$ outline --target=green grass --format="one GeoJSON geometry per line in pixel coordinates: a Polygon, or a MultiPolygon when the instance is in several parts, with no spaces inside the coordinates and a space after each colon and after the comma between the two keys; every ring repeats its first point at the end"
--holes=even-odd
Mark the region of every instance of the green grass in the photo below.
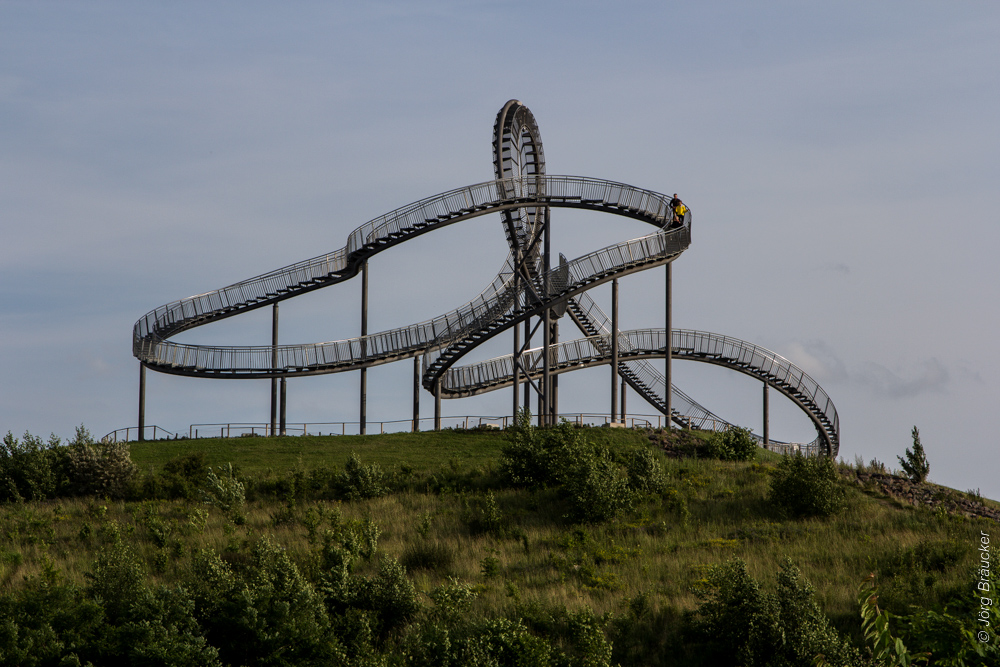
{"type": "MultiPolygon", "coordinates": [[[[132,459],[143,470],[160,470],[168,460],[202,451],[209,466],[232,463],[246,474],[286,471],[295,468],[342,467],[353,452],[367,463],[376,463],[387,469],[404,465],[418,471],[429,471],[445,466],[459,465],[472,468],[487,465],[498,458],[504,441],[504,434],[498,430],[460,430],[450,430],[368,435],[277,437],[208,438],[136,442],[130,443],[132,459]]],[[[631,430],[595,428],[588,430],[588,437],[599,444],[641,444],[647,440],[640,432],[631,430]]]]}
{"type": "Polygon", "coordinates": [[[502,434],[486,431],[443,431],[439,432],[399,433],[361,436],[355,435],[333,436],[210,438],[145,442],[130,444],[133,461],[143,469],[159,470],[169,459],[202,451],[209,466],[230,462],[248,474],[292,469],[342,466],[353,452],[365,461],[389,468],[403,464],[419,469],[430,469],[455,458],[472,466],[481,465],[497,458],[502,442],[502,434]]]}
{"type": "MultiPolygon", "coordinates": [[[[661,458],[669,483],[663,494],[645,500],[632,513],[601,525],[576,525],[564,518],[568,508],[556,490],[501,489],[493,476],[504,435],[500,433],[449,431],[363,436],[208,439],[133,443],[132,455],[142,471],[159,471],[172,458],[201,451],[210,465],[232,462],[246,478],[279,478],[293,470],[340,468],[352,453],[389,471],[406,471],[408,482],[391,495],[364,501],[286,501],[262,497],[246,504],[246,522],[238,526],[214,507],[191,501],[114,502],[98,499],[74,499],[4,506],[0,511],[0,585],[8,588],[53,567],[66,579],[81,582],[102,547],[120,536],[141,554],[153,579],[167,584],[182,577],[192,552],[207,547],[235,557],[261,536],[271,536],[305,569],[311,568],[323,530],[340,523],[372,520],[380,527],[379,551],[410,563],[410,577],[424,594],[453,577],[478,586],[474,614],[486,616],[519,604],[537,603],[621,614],[639,597],[663,618],[672,618],[697,606],[693,592],[709,566],[738,556],[746,561],[754,578],[769,583],[787,556],[815,586],[818,602],[841,630],[857,630],[856,585],[869,572],[878,570],[883,604],[896,614],[908,614],[910,605],[936,606],[966,589],[975,561],[978,532],[999,533],[995,521],[943,515],[847,486],[847,509],[829,519],[787,520],[766,499],[777,456],[764,451],[755,463],[661,458]],[[500,529],[480,530],[490,489],[500,516],[500,529]],[[430,478],[448,474],[454,479],[444,492],[428,492],[430,478]]],[[[620,449],[650,446],[644,433],[615,429],[589,429],[586,436],[620,449]]]]}

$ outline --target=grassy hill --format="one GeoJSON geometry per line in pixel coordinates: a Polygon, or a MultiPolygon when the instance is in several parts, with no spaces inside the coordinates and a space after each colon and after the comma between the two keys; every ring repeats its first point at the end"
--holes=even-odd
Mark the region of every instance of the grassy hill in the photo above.
{"type": "MultiPolygon", "coordinates": [[[[261,586],[260,572],[293,571],[300,577],[298,597],[321,596],[323,613],[309,617],[341,641],[343,656],[316,659],[315,664],[390,664],[406,652],[415,664],[469,664],[478,651],[499,661],[494,664],[699,664],[712,626],[711,603],[725,604],[726,577],[749,576],[740,586],[760,586],[762,600],[778,603],[783,595],[778,575],[794,566],[802,599],[813,600],[836,632],[862,648],[857,586],[869,572],[877,573],[880,606],[899,617],[930,609],[964,629],[976,631],[974,594],[981,534],[993,535],[993,546],[1000,540],[1000,503],[926,483],[914,486],[863,464],[839,464],[836,485],[842,508],[828,517],[793,518],[770,498],[780,457],[761,450],[753,462],[709,459],[696,434],[653,434],[623,429],[563,429],[570,456],[554,467],[549,482],[520,483],[512,479],[504,451],[511,446],[510,435],[495,431],[445,431],[371,436],[286,437],[133,442],[128,447],[138,472],[119,498],[85,496],[6,504],[0,509],[0,583],[9,613],[15,601],[38,595],[39,585],[61,586],[83,601],[97,599],[106,607],[107,623],[115,621],[106,601],[95,594],[123,577],[145,591],[187,590],[201,652],[187,664],[227,664],[239,649],[226,644],[211,618],[198,616],[211,597],[200,588],[210,572],[243,592],[261,586]],[[590,486],[558,477],[558,466],[576,471],[574,458],[598,453],[590,486]],[[354,586],[348,600],[337,587],[354,586]],[[597,511],[611,497],[613,511],[597,511]],[[641,479],[657,477],[640,491],[641,479]]],[[[922,633],[897,619],[892,634],[904,634],[911,646],[934,645],[937,659],[960,648],[946,648],[947,627],[922,633]]],[[[303,621],[286,616],[296,606],[285,600],[275,623],[301,628],[303,621]]],[[[245,664],[286,664],[264,660],[262,647],[245,664]]],[[[996,651],[968,664],[996,664],[996,651]]],[[[314,664],[301,655],[287,664],[314,664]]]]}

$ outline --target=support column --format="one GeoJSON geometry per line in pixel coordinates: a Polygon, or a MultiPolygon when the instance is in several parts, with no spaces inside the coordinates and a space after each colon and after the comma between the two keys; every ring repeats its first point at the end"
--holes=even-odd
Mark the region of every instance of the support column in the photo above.
{"type": "Polygon", "coordinates": [[[280,435],[285,436],[286,434],[286,399],[287,395],[286,388],[286,378],[282,377],[280,380],[280,424],[279,429],[280,435]]]}
{"type": "MultiPolygon", "coordinates": [[[[550,372],[551,318],[551,308],[545,307],[543,315],[543,380],[541,385],[542,401],[540,408],[540,425],[549,425],[551,407],[550,372]]],[[[544,215],[543,275],[543,301],[547,304],[550,297],[550,264],[551,230],[549,209],[545,208],[544,215]]]]}
{"type": "Polygon", "coordinates": [[[626,425],[626,396],[628,383],[622,378],[620,383],[621,423],[626,425]]]}
{"type": "MultiPolygon", "coordinates": [[[[526,380],[524,383],[523,406],[526,411],[530,411],[530,395],[531,383],[527,381],[527,372],[526,374],[526,380]]],[[[531,340],[530,317],[524,321],[524,345],[525,349],[530,349],[531,340]]]]}
{"type": "Polygon", "coordinates": [[[419,432],[419,399],[421,372],[420,363],[421,357],[419,355],[414,357],[413,393],[413,415],[412,432],[419,432]]]}
{"type": "Polygon", "coordinates": [[[664,375],[665,381],[665,404],[666,428],[671,428],[672,416],[672,377],[671,373],[672,357],[672,262],[666,264],[665,273],[665,371],[664,375]]]}
{"type": "MultiPolygon", "coordinates": [[[[550,425],[551,401],[551,371],[550,367],[551,331],[551,309],[546,308],[544,312],[543,323],[543,375],[541,389],[539,413],[540,413],[541,425],[550,425]]],[[[546,294],[547,292],[547,277],[546,279],[546,294]]]]}
{"type": "Polygon", "coordinates": [[[618,278],[612,280],[611,333],[611,398],[610,419],[612,423],[618,421],[618,383],[619,379],[618,375],[619,353],[619,328],[618,313],[619,293],[618,278]]]}
{"type": "MultiPolygon", "coordinates": [[[[361,346],[362,360],[366,359],[367,353],[367,340],[363,337],[367,336],[368,321],[368,284],[367,261],[365,261],[362,266],[361,272],[362,286],[361,309],[361,346]]],[[[367,368],[363,367],[360,370],[359,426],[361,435],[366,435],[367,397],[367,368]]]]}
{"type": "Polygon", "coordinates": [[[435,403],[434,414],[434,431],[441,431],[441,395],[440,378],[435,381],[434,388],[435,403]]]}
{"type": "Polygon", "coordinates": [[[767,382],[763,382],[763,446],[768,449],[769,441],[769,388],[767,382]]]}
{"type": "MultiPolygon", "coordinates": [[[[558,416],[559,412],[558,403],[558,381],[559,375],[553,373],[550,378],[551,400],[550,404],[551,412],[550,424],[554,425],[558,424],[558,416]]],[[[558,346],[559,338],[559,329],[558,320],[552,321],[552,341],[554,346],[558,346]]],[[[553,362],[557,362],[557,358],[553,357],[553,362]]],[[[559,348],[555,347],[552,352],[559,348]]]]}
{"type": "Polygon", "coordinates": [[[140,362],[139,389],[138,422],[138,441],[144,441],[145,417],[145,401],[146,379],[146,366],[140,362]]]}
{"type": "MultiPolygon", "coordinates": [[[[513,380],[512,403],[512,419],[515,424],[519,408],[520,374],[520,329],[516,324],[513,328],[513,347],[512,368],[513,380]]],[[[519,277],[520,250],[516,244],[513,256],[513,262],[514,270],[512,280],[514,299],[514,310],[516,310],[518,305],[518,292],[520,280],[519,277]]]]}
{"type": "MultiPolygon", "coordinates": [[[[278,412],[278,377],[271,377],[270,423],[270,430],[269,435],[273,436],[276,435],[278,412]]],[[[279,311],[278,303],[274,303],[272,307],[272,369],[278,369],[278,354],[277,350],[278,342],[278,333],[279,311]]]]}

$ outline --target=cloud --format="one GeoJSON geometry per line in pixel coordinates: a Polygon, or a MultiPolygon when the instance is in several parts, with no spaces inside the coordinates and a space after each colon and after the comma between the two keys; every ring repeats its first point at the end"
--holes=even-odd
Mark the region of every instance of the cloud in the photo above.
{"type": "Polygon", "coordinates": [[[830,345],[823,341],[814,340],[806,342],[793,342],[787,348],[784,356],[801,368],[816,380],[822,382],[836,382],[845,381],[850,377],[846,366],[830,345]]]}
{"type": "Polygon", "coordinates": [[[929,393],[943,393],[950,379],[950,374],[946,367],[934,357],[922,363],[921,368],[909,377],[904,377],[879,364],[869,362],[863,371],[855,376],[858,382],[870,388],[877,394],[894,398],[908,398],[929,393]]]}
{"type": "Polygon", "coordinates": [[[878,395],[894,399],[907,398],[929,393],[944,393],[952,375],[944,364],[936,358],[926,360],[910,370],[892,370],[881,364],[867,361],[859,368],[850,368],[825,341],[813,340],[806,342],[794,342],[786,347],[785,356],[820,383],[848,383],[865,387],[878,395]]]}
{"type": "Polygon", "coordinates": [[[850,267],[844,263],[829,263],[821,267],[827,271],[837,273],[844,275],[850,275],[851,271],[850,267]]]}

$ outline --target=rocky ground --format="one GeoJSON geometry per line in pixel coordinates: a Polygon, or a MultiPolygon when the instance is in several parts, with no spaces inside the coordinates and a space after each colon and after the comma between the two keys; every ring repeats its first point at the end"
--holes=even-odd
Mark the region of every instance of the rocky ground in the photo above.
{"type": "Polygon", "coordinates": [[[848,480],[869,492],[875,492],[907,504],[928,506],[933,509],[941,508],[948,513],[985,517],[1000,522],[1000,510],[973,494],[964,493],[928,482],[918,483],[905,478],[886,473],[850,470],[842,472],[848,480]]]}
{"type": "MultiPolygon", "coordinates": [[[[1000,512],[995,503],[989,503],[974,494],[962,492],[928,482],[919,483],[885,472],[873,472],[842,468],[841,472],[848,483],[855,484],[868,493],[873,493],[915,506],[923,505],[935,510],[941,508],[950,514],[987,517],[1000,523],[1000,512]]],[[[668,458],[703,456],[703,441],[689,432],[677,429],[667,432],[663,429],[650,429],[646,432],[652,444],[663,449],[668,458]]]]}

